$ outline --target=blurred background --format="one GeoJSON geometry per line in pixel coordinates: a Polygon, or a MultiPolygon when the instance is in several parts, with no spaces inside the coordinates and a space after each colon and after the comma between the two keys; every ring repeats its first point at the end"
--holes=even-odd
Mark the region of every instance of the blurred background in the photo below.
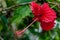
{"type": "Polygon", "coordinates": [[[60,0],[0,0],[0,40],[60,40],[60,0]],[[21,37],[15,37],[14,32],[14,31],[18,30],[22,30],[23,29],[33,21],[34,20],[32,20],[34,16],[33,15],[31,11],[29,6],[29,2],[33,2],[31,1],[35,1],[40,4],[43,4],[44,2],[48,2],[51,8],[52,8],[56,11],[57,15],[57,18],[55,22],[56,22],[54,29],[46,32],[41,30],[43,29],[40,27],[40,23],[38,22],[36,22],[29,27],[24,33],[21,37]]]}

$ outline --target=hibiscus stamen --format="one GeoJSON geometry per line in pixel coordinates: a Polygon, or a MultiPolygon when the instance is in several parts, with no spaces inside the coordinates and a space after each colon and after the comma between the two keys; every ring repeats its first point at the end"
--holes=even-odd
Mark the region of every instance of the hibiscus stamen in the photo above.
{"type": "Polygon", "coordinates": [[[23,34],[32,24],[38,20],[38,18],[37,18],[25,28],[23,30],[17,31],[16,32],[17,37],[18,36],[23,34]]]}

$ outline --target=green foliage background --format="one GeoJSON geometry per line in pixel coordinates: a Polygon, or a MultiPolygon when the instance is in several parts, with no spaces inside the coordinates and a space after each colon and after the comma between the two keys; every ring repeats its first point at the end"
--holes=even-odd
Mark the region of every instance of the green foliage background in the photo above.
{"type": "MultiPolygon", "coordinates": [[[[31,19],[33,19],[33,15],[30,9],[29,5],[25,5],[21,6],[15,8],[11,8],[14,9],[9,11],[9,9],[7,13],[7,11],[5,12],[3,11],[5,11],[4,9],[1,13],[0,11],[0,36],[1,38],[0,39],[9,40],[15,40],[14,35],[14,31],[13,33],[12,28],[13,30],[12,25],[15,29],[15,26],[17,30],[19,30],[23,29],[34,20],[31,19]],[[7,14],[9,15],[6,15],[7,14]],[[7,18],[7,16],[8,16],[8,17],[7,18]]],[[[37,22],[36,22],[32,25],[30,25],[32,26],[27,29],[29,30],[26,30],[26,31],[22,37],[17,38],[17,40],[60,40],[60,11],[59,13],[60,8],[57,6],[54,5],[56,4],[50,4],[52,3],[49,4],[51,8],[52,6],[53,8],[57,13],[57,17],[56,22],[55,26],[56,25],[54,29],[46,32],[42,31],[41,30],[39,27],[40,24],[37,22]],[[41,31],[41,32],[40,33],[40,31],[41,31]]],[[[14,5],[24,3],[30,2],[33,0],[5,0],[7,7],[5,8],[8,8],[14,5]]],[[[60,0],[39,0],[41,1],[38,0],[38,3],[43,4],[41,3],[48,2],[55,2],[59,4],[60,4],[60,0]]],[[[3,7],[2,6],[2,8],[3,8],[3,7]]]]}

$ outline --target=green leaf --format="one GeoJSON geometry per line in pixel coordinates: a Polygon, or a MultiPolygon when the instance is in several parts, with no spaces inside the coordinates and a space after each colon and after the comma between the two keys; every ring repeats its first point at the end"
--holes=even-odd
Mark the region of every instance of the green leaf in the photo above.
{"type": "Polygon", "coordinates": [[[5,25],[9,22],[8,21],[6,17],[5,16],[1,16],[1,19],[5,25]]]}
{"type": "Polygon", "coordinates": [[[12,18],[11,23],[14,23],[19,24],[22,20],[24,18],[29,15],[30,15],[31,10],[30,10],[28,6],[27,5],[25,6],[21,6],[14,11],[14,16],[12,18]]]}
{"type": "Polygon", "coordinates": [[[55,0],[45,0],[48,2],[53,2],[55,0]]]}
{"type": "Polygon", "coordinates": [[[5,16],[1,15],[1,20],[3,24],[2,23],[3,27],[3,31],[8,31],[8,20],[5,16]]]}
{"type": "Polygon", "coordinates": [[[2,31],[3,27],[3,23],[1,21],[0,23],[0,33],[2,31]]]}
{"type": "Polygon", "coordinates": [[[7,6],[8,7],[14,5],[14,1],[12,0],[6,0],[7,6]]]}
{"type": "Polygon", "coordinates": [[[58,34],[56,34],[55,40],[60,40],[60,38],[58,34]]]}
{"type": "Polygon", "coordinates": [[[17,0],[16,3],[20,4],[21,3],[25,3],[33,1],[31,0],[17,0]]]}
{"type": "Polygon", "coordinates": [[[60,22],[60,18],[56,18],[58,19],[56,20],[60,22]]]}
{"type": "Polygon", "coordinates": [[[55,0],[59,3],[60,3],[60,0],[55,0]]]}

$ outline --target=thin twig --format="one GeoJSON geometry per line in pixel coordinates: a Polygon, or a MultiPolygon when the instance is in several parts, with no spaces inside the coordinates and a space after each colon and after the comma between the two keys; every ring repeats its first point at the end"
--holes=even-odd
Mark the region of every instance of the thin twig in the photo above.
{"type": "Polygon", "coordinates": [[[59,8],[60,8],[60,4],[56,2],[49,2],[47,3],[53,4],[59,8]]]}
{"type": "MultiPolygon", "coordinates": [[[[28,3],[23,3],[14,5],[4,9],[5,10],[9,10],[13,8],[21,6],[30,4],[32,2],[26,2],[28,3]]],[[[35,1],[34,0],[34,2],[35,2],[35,1]]]]}
{"type": "Polygon", "coordinates": [[[23,3],[14,5],[5,9],[6,10],[7,10],[20,6],[30,4],[32,2],[27,2],[29,3],[23,3]]]}
{"type": "Polygon", "coordinates": [[[58,5],[58,3],[52,2],[47,2],[53,4],[58,5]]]}
{"type": "Polygon", "coordinates": [[[57,5],[55,5],[50,8],[53,8],[57,5]]]}

